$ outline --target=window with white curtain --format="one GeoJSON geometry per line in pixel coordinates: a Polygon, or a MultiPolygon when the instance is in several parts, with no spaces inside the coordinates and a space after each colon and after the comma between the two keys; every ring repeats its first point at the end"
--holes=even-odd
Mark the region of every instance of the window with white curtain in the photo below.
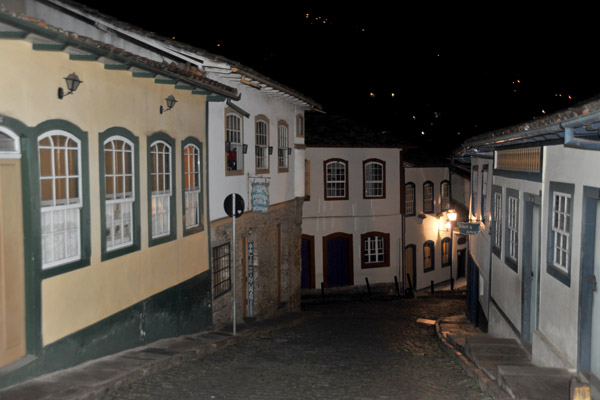
{"type": "Polygon", "coordinates": [[[74,136],[67,132],[55,130],[45,133],[38,138],[38,146],[40,169],[41,225],[42,247],[42,268],[44,269],[81,259],[81,245],[80,241],[82,201],[81,184],[81,154],[80,141],[74,136]]]}

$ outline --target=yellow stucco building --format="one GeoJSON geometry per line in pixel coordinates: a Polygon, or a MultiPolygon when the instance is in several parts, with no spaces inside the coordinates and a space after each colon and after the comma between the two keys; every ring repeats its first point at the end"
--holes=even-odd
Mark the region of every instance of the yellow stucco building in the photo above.
{"type": "Polygon", "coordinates": [[[47,26],[41,21],[23,17],[0,7],[0,254],[0,372],[0,387],[49,371],[162,338],[210,327],[212,323],[206,176],[207,103],[213,99],[237,98],[236,90],[205,78],[195,69],[184,70],[132,55],[120,49],[47,26]],[[81,82],[76,90],[70,93],[65,77],[77,78],[81,82]],[[164,101],[172,95],[177,101],[173,109],[164,101]]]}

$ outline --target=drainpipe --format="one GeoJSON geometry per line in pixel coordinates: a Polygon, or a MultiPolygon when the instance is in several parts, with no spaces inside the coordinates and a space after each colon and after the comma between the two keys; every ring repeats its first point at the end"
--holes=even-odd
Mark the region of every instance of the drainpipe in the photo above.
{"type": "Polygon", "coordinates": [[[405,177],[404,175],[405,171],[403,163],[403,150],[405,149],[400,149],[399,154],[400,166],[400,208],[402,228],[401,247],[401,257],[402,263],[399,267],[398,273],[401,277],[403,284],[403,288],[406,289],[406,276],[401,276],[402,269],[403,267],[406,268],[405,251],[405,234],[406,230],[405,223],[404,194],[405,196],[404,187],[405,177]]]}
{"type": "Polygon", "coordinates": [[[207,97],[205,107],[205,142],[203,158],[202,159],[205,165],[205,178],[204,183],[205,185],[203,194],[206,199],[205,216],[208,245],[208,267],[210,287],[209,288],[209,303],[210,313],[211,329],[214,325],[213,310],[214,310],[213,297],[213,273],[212,250],[212,242],[210,216],[210,207],[209,178],[210,174],[209,167],[210,169],[209,154],[209,106],[210,102],[207,97]]]}

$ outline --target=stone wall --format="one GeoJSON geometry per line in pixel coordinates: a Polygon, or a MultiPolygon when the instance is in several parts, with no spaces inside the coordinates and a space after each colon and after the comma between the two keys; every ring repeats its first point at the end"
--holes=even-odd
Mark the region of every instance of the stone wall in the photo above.
{"type": "MultiPolygon", "coordinates": [[[[299,311],[301,302],[301,242],[302,206],[303,200],[299,198],[288,202],[271,206],[266,214],[247,212],[236,220],[236,311],[236,320],[240,323],[245,317],[249,317],[248,290],[248,243],[252,242],[254,249],[254,310],[253,317],[260,319],[270,318],[284,312],[299,311]]],[[[213,324],[216,329],[231,324],[233,315],[232,304],[232,292],[231,290],[213,299],[213,324]]],[[[228,219],[211,222],[211,247],[215,247],[230,242],[230,255],[233,259],[232,220],[228,219]]]]}

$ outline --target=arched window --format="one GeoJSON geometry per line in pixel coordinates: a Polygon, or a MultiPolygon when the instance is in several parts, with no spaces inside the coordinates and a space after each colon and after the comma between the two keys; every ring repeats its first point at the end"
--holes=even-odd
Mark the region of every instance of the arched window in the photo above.
{"type": "Polygon", "coordinates": [[[441,245],[442,267],[450,266],[452,262],[451,243],[451,239],[449,238],[445,238],[441,240],[441,245]]]}
{"type": "Polygon", "coordinates": [[[104,141],[104,166],[105,210],[106,250],[110,251],[132,245],[134,240],[133,228],[134,224],[135,181],[134,144],[126,138],[119,136],[112,136],[104,141]]]}
{"type": "Polygon", "coordinates": [[[423,266],[424,272],[428,272],[434,270],[435,264],[435,258],[434,241],[425,241],[423,248],[423,266]]]}
{"type": "Polygon", "coordinates": [[[201,174],[201,151],[199,145],[192,143],[184,143],[183,152],[184,197],[184,230],[188,231],[201,226],[202,207],[201,194],[202,181],[201,174]]]}
{"type": "Polygon", "coordinates": [[[410,182],[405,185],[405,216],[415,216],[415,183],[410,182]]]}
{"type": "Polygon", "coordinates": [[[291,152],[291,148],[289,147],[288,126],[284,121],[280,121],[278,125],[278,167],[279,171],[284,172],[288,170],[289,166],[289,156],[291,152]]]}
{"type": "Polygon", "coordinates": [[[348,198],[348,184],[347,161],[339,159],[332,159],[324,162],[325,170],[325,200],[343,200],[348,198]]]}
{"type": "Polygon", "coordinates": [[[363,176],[364,198],[385,198],[385,162],[380,160],[371,159],[363,162],[363,176]]]}
{"type": "Polygon", "coordinates": [[[242,120],[240,116],[233,112],[226,113],[226,167],[227,171],[243,171],[243,143],[242,120]]]}
{"type": "Polygon", "coordinates": [[[255,148],[256,152],[255,156],[256,164],[256,168],[257,172],[268,172],[269,168],[269,154],[268,150],[269,142],[269,123],[267,119],[263,116],[259,116],[256,120],[255,127],[255,148]]]}
{"type": "Polygon", "coordinates": [[[44,269],[81,259],[81,246],[80,239],[82,199],[81,186],[81,145],[79,139],[67,132],[55,130],[41,135],[38,140],[38,145],[40,169],[41,223],[42,245],[42,268],[44,269]]]}
{"type": "Polygon", "coordinates": [[[20,143],[19,138],[16,134],[9,130],[3,127],[0,127],[0,158],[20,158],[20,143]]]}
{"type": "Polygon", "coordinates": [[[441,182],[440,187],[441,205],[441,209],[442,211],[446,211],[450,209],[450,182],[447,180],[445,180],[441,182]]]}
{"type": "Polygon", "coordinates": [[[173,149],[174,140],[164,133],[157,133],[148,138],[148,146],[149,155],[148,160],[149,182],[149,203],[151,217],[150,220],[150,235],[151,245],[158,244],[175,238],[176,234],[175,223],[176,225],[174,194],[174,174],[175,167],[173,149]]]}
{"type": "Polygon", "coordinates": [[[428,181],[423,184],[423,213],[434,213],[434,193],[433,182],[428,181]]]}

